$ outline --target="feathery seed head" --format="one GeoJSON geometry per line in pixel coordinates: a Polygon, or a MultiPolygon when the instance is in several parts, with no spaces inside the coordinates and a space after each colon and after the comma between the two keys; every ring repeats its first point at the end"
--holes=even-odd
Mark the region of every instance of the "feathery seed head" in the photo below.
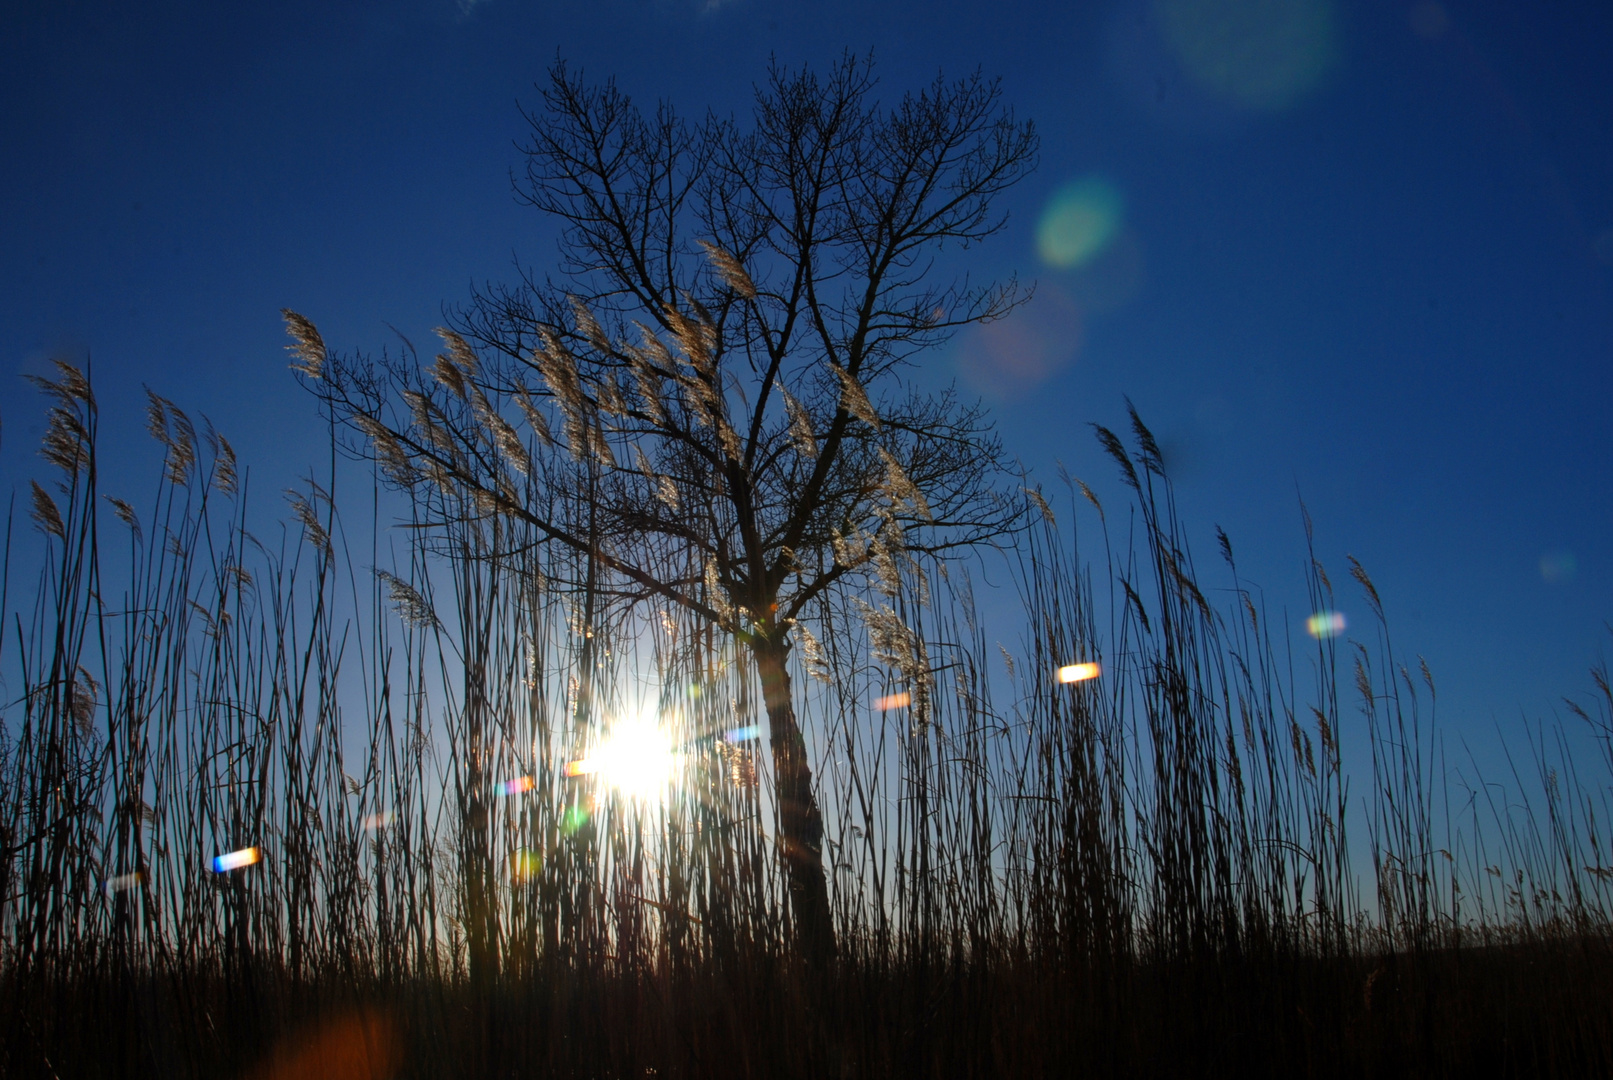
{"type": "Polygon", "coordinates": [[[432,373],[437,382],[463,400],[466,396],[466,386],[463,374],[459,367],[443,354],[438,354],[435,358],[432,373]]]}
{"type": "Polygon", "coordinates": [[[94,678],[84,667],[79,666],[76,677],[67,687],[67,711],[86,738],[92,733],[93,718],[99,695],[99,685],[94,678]]]}
{"type": "Polygon", "coordinates": [[[674,336],[687,363],[703,376],[709,379],[714,371],[713,349],[715,344],[715,329],[708,320],[688,318],[669,303],[665,308],[665,316],[674,336]]]}
{"type": "Polygon", "coordinates": [[[731,253],[701,239],[700,244],[705,251],[712,266],[727,286],[740,296],[748,300],[756,299],[757,291],[752,280],[739,260],[731,253]]]}
{"type": "Polygon", "coordinates": [[[613,377],[608,374],[598,381],[596,387],[596,396],[601,411],[611,416],[624,417],[628,410],[626,399],[613,377]]]}
{"type": "Polygon", "coordinates": [[[831,681],[831,672],[827,657],[820,642],[803,623],[796,622],[792,629],[802,645],[802,662],[809,676],[827,684],[831,681]]]}
{"type": "Polygon", "coordinates": [[[736,462],[740,461],[742,456],[742,444],[737,434],[724,416],[719,413],[714,417],[716,430],[721,446],[729,459],[736,462]]]}
{"type": "Polygon", "coordinates": [[[1120,439],[1110,430],[1100,425],[1092,424],[1102,447],[1121,468],[1124,481],[1135,490],[1140,491],[1140,483],[1135,469],[1120,439]]]}
{"type": "Polygon", "coordinates": [[[841,383],[842,389],[840,404],[848,413],[877,430],[881,430],[881,423],[862,386],[853,374],[831,360],[828,365],[841,383]]]}
{"type": "Polygon", "coordinates": [[[660,377],[651,365],[643,350],[634,349],[629,352],[630,360],[643,410],[656,425],[664,424],[666,420],[665,408],[662,399],[662,390],[660,377]]]}
{"type": "Polygon", "coordinates": [[[39,452],[44,459],[58,467],[70,477],[76,476],[88,464],[90,457],[88,433],[77,415],[65,408],[57,407],[49,411],[46,432],[39,452]]]}
{"type": "Polygon", "coordinates": [[[59,511],[52,497],[35,481],[30,481],[32,492],[32,504],[31,516],[40,530],[48,535],[54,535],[65,540],[65,528],[59,511]]]}
{"type": "Polygon", "coordinates": [[[1096,496],[1084,482],[1079,479],[1075,479],[1075,483],[1083,495],[1098,511],[1100,515],[1100,520],[1104,520],[1104,513],[1101,504],[1096,496]]]}
{"type": "Polygon", "coordinates": [[[439,623],[430,604],[421,593],[410,584],[383,570],[376,570],[377,576],[387,587],[390,600],[405,625],[416,628],[431,628],[439,623]]]}
{"type": "Polygon", "coordinates": [[[704,579],[706,587],[707,601],[723,623],[732,622],[735,611],[726,589],[722,585],[715,558],[708,558],[705,567],[704,579]]]}
{"type": "Polygon", "coordinates": [[[614,468],[616,463],[609,443],[601,426],[596,423],[587,426],[585,433],[589,452],[598,462],[608,468],[614,468]]]}
{"type": "Polygon", "coordinates": [[[552,442],[552,437],[546,419],[536,407],[525,387],[521,387],[516,391],[515,398],[518,406],[536,436],[543,442],[552,442]]]}
{"type": "Polygon", "coordinates": [[[1056,520],[1050,507],[1040,490],[1027,487],[1020,488],[1038,509],[1046,523],[1050,525],[1056,524],[1056,520]]]}
{"type": "Polygon", "coordinates": [[[287,349],[294,357],[291,369],[312,378],[321,378],[327,355],[327,350],[321,336],[311,321],[289,308],[281,310],[288,334],[294,341],[287,349]]]}
{"type": "Polygon", "coordinates": [[[57,388],[65,406],[74,401],[93,408],[95,401],[89,380],[79,368],[60,359],[54,359],[53,364],[57,369],[59,377],[52,385],[57,388]]]}
{"type": "Polygon", "coordinates": [[[909,684],[916,727],[927,722],[929,695],[933,674],[928,665],[926,652],[918,635],[886,604],[876,608],[859,599],[853,599],[860,611],[869,636],[870,650],[873,658],[900,672],[909,684]]]}
{"type": "Polygon", "coordinates": [[[378,420],[370,416],[359,414],[353,422],[372,442],[377,460],[386,476],[403,489],[412,488],[419,478],[401,444],[394,433],[378,420]]]}
{"type": "Polygon", "coordinates": [[[882,447],[877,447],[877,451],[886,468],[885,490],[893,508],[901,504],[908,504],[917,515],[927,520],[933,519],[925,497],[894,456],[882,447]]]}
{"type": "Polygon", "coordinates": [[[901,589],[901,575],[895,560],[884,542],[876,536],[869,547],[873,564],[876,587],[887,596],[894,598],[901,589]]]}
{"type": "Polygon", "coordinates": [[[226,496],[235,494],[238,486],[237,458],[232,446],[222,434],[215,434],[218,446],[215,462],[214,475],[214,482],[218,490],[226,496]]]}
{"type": "Polygon", "coordinates": [[[108,495],[104,495],[108,502],[112,504],[116,517],[132,530],[134,537],[138,540],[141,535],[141,530],[135,513],[131,505],[124,500],[108,495]]]}
{"type": "Polygon", "coordinates": [[[664,371],[672,371],[675,362],[669,349],[657,334],[642,322],[635,320],[634,324],[641,333],[642,342],[639,353],[645,361],[664,371]]]}
{"type": "Polygon", "coordinates": [[[804,406],[787,391],[781,391],[790,425],[790,431],[797,453],[807,460],[815,460],[818,454],[818,446],[811,424],[811,419],[804,406]]]}
{"type": "Polygon", "coordinates": [[[601,354],[610,355],[613,351],[607,336],[586,303],[579,297],[570,294],[569,299],[578,332],[590,342],[601,354]]]}
{"type": "Polygon", "coordinates": [[[166,401],[147,387],[146,391],[148,400],[147,409],[147,430],[158,441],[166,446],[170,445],[170,440],[166,418],[166,401]]]}
{"type": "Polygon", "coordinates": [[[195,429],[188,416],[171,402],[147,388],[148,404],[148,429],[158,441],[163,443],[167,449],[165,474],[170,482],[179,485],[186,483],[196,460],[195,429]]]}
{"type": "Polygon", "coordinates": [[[319,519],[316,509],[308,498],[295,490],[289,489],[284,493],[296,518],[303,527],[304,535],[312,545],[323,552],[328,554],[332,548],[328,532],[319,519]]]}
{"type": "Polygon", "coordinates": [[[855,568],[867,560],[869,551],[869,540],[859,529],[850,540],[843,536],[839,529],[833,529],[832,534],[832,545],[836,560],[842,567],[855,568]]]}
{"type": "Polygon", "coordinates": [[[678,511],[680,503],[679,491],[676,484],[670,477],[658,474],[640,446],[635,445],[636,467],[654,488],[656,497],[674,513],[678,511]]]}
{"type": "Polygon", "coordinates": [[[498,414],[494,413],[488,418],[501,452],[521,474],[530,475],[532,471],[531,461],[523,442],[514,428],[498,414]]]}
{"type": "Polygon", "coordinates": [[[91,446],[86,423],[96,407],[88,381],[79,369],[59,359],[53,362],[60,376],[56,381],[32,375],[25,377],[57,404],[49,412],[47,427],[40,451],[41,456],[71,476],[76,476],[90,462],[91,446]]]}
{"type": "Polygon", "coordinates": [[[479,371],[479,365],[474,351],[459,333],[443,327],[438,327],[435,331],[447,346],[448,356],[452,362],[467,378],[475,378],[479,371]]]}
{"type": "Polygon", "coordinates": [[[575,359],[551,329],[545,328],[539,332],[544,345],[535,354],[539,369],[552,395],[560,405],[564,419],[564,433],[568,448],[575,460],[581,460],[584,454],[592,449],[593,441],[589,431],[588,402],[582,391],[575,359]]]}

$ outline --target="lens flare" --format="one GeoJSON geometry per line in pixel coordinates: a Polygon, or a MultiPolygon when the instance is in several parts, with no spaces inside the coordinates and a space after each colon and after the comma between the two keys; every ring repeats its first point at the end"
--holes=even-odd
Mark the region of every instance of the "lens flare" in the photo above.
{"type": "Polygon", "coordinates": [[[1318,86],[1338,61],[1337,17],[1332,0],[1154,0],[1155,16],[1164,38],[1187,74],[1213,93],[1237,105],[1261,111],[1278,111],[1289,108],[1318,86]]]}
{"type": "Polygon", "coordinates": [[[391,811],[385,811],[379,813],[368,815],[362,823],[365,831],[375,831],[390,825],[393,820],[393,815],[391,811]]]}
{"type": "Polygon", "coordinates": [[[109,896],[141,885],[146,880],[143,872],[136,871],[132,873],[115,876],[103,882],[103,891],[109,896]]]}
{"type": "Polygon", "coordinates": [[[1559,550],[1545,553],[1539,561],[1539,568],[1542,578],[1549,583],[1571,580],[1577,572],[1577,560],[1571,552],[1564,550],[1559,550]]]}
{"type": "Polygon", "coordinates": [[[1601,231],[1593,242],[1593,252],[1599,261],[1608,265],[1613,265],[1613,227],[1601,231]]]}
{"type": "Polygon", "coordinates": [[[531,776],[523,776],[495,785],[495,790],[499,795],[506,796],[528,792],[532,790],[535,782],[531,776]]]}
{"type": "Polygon", "coordinates": [[[732,744],[756,740],[760,738],[760,729],[758,725],[751,725],[730,730],[724,736],[725,741],[732,744]]]}
{"type": "Polygon", "coordinates": [[[1098,678],[1101,673],[1101,666],[1096,662],[1084,662],[1060,667],[1057,673],[1058,681],[1062,684],[1068,684],[1086,681],[1098,678]]]}
{"type": "Polygon", "coordinates": [[[518,882],[528,881],[538,876],[542,868],[542,859],[539,853],[526,849],[522,849],[512,853],[510,859],[512,879],[518,882]]]}
{"type": "Polygon", "coordinates": [[[217,856],[212,861],[212,868],[215,873],[224,873],[252,865],[260,861],[260,853],[257,847],[249,847],[217,856]]]}
{"type": "Polygon", "coordinates": [[[1311,615],[1306,621],[1307,632],[1315,639],[1324,640],[1338,636],[1346,630],[1347,622],[1343,612],[1323,611],[1311,615]]]}
{"type": "Polygon", "coordinates": [[[1094,175],[1067,185],[1054,194],[1040,220],[1037,229],[1037,248],[1042,259],[1051,266],[1063,269],[1078,267],[1102,253],[1119,231],[1123,216],[1123,200],[1118,190],[1105,180],[1094,175]]]}
{"type": "Polygon", "coordinates": [[[561,817],[560,828],[565,836],[573,836],[586,825],[589,819],[589,812],[583,806],[570,806],[561,817]]]}
{"type": "Polygon", "coordinates": [[[1023,395],[1074,364],[1082,347],[1088,310],[1098,310],[1118,294],[1104,295],[1104,286],[1086,290],[1086,285],[1101,281],[1114,255],[1127,246],[1124,233],[1105,254],[1058,281],[1040,281],[1034,300],[1007,318],[969,328],[958,340],[954,356],[959,376],[975,391],[994,401],[1007,401],[1023,395]],[[1085,288],[1085,295],[1074,295],[1085,288]]]}
{"type": "Polygon", "coordinates": [[[911,702],[911,694],[906,691],[879,697],[874,702],[874,708],[879,711],[886,711],[908,706],[911,702]]]}
{"type": "Polygon", "coordinates": [[[1412,5],[1408,12],[1408,22],[1412,30],[1420,36],[1432,40],[1443,36],[1450,28],[1450,18],[1442,5],[1432,0],[1422,0],[1412,5]]]}
{"type": "Polygon", "coordinates": [[[405,1044],[400,1036],[401,1030],[385,1012],[370,1009],[357,1011],[308,1028],[277,1044],[269,1058],[244,1074],[260,1080],[299,1080],[318,1076],[326,1080],[378,1080],[395,1076],[404,1062],[405,1044]]]}

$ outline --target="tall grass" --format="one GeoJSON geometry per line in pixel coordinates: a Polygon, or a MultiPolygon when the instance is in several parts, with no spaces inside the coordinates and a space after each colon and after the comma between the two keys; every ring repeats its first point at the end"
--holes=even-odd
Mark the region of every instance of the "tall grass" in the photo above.
{"type": "MultiPolygon", "coordinates": [[[[350,534],[329,475],[290,494],[288,527],[271,542],[254,537],[229,443],[159,397],[149,407],[163,475],[143,513],[98,491],[95,400],[84,378],[66,366],[42,386],[54,404],[45,451],[55,482],[30,491],[44,556],[36,572],[8,564],[7,582],[38,582],[31,598],[7,597],[0,651],[8,697],[0,744],[0,1071],[8,1076],[288,1074],[283,1036],[358,1015],[390,1018],[369,1030],[405,1076],[906,1076],[1272,1074],[1589,1074],[1613,1068],[1608,801],[1613,791],[1613,694],[1604,668],[1576,719],[1600,741],[1600,761],[1570,755],[1562,733],[1537,730],[1505,796],[1452,784],[1434,714],[1434,677],[1400,662],[1367,571],[1348,568],[1374,618],[1359,640],[1323,640],[1296,652],[1284,616],[1266,611],[1220,536],[1221,568],[1197,569],[1152,437],[1134,415],[1131,446],[1100,428],[1129,498],[1107,508],[1079,481],[1053,502],[1006,555],[1023,622],[990,629],[973,600],[982,564],[908,565],[844,607],[822,606],[807,625],[822,654],[794,656],[821,804],[841,958],[826,983],[797,965],[767,764],[756,742],[724,737],[766,718],[734,643],[518,526],[423,488],[403,529],[388,530],[376,490],[356,485],[341,505],[366,509],[350,534]],[[624,715],[659,714],[682,752],[667,792],[645,800],[566,774],[624,715]],[[257,864],[214,874],[211,857],[253,846],[257,864]],[[1100,678],[1061,685],[1059,666],[1097,662],[1100,678]],[[1370,772],[1350,776],[1342,762],[1359,745],[1370,772]]],[[[1333,582],[1309,554],[1310,608],[1333,607],[1333,582]]],[[[586,531],[589,507],[582,501],[552,511],[586,531]]]]}

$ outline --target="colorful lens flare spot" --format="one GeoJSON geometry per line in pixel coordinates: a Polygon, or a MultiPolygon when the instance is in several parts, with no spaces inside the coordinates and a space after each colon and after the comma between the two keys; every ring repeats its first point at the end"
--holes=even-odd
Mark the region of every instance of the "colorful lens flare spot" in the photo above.
{"type": "Polygon", "coordinates": [[[530,776],[523,776],[495,785],[495,790],[499,795],[506,796],[528,792],[534,788],[534,779],[530,776]]]}
{"type": "Polygon", "coordinates": [[[212,868],[215,873],[224,873],[239,869],[258,863],[260,859],[260,851],[255,847],[249,847],[217,856],[212,861],[212,868]]]}
{"type": "Polygon", "coordinates": [[[732,744],[756,740],[760,738],[760,729],[758,725],[751,725],[730,730],[724,736],[725,741],[732,744]]]}
{"type": "Polygon", "coordinates": [[[909,692],[904,691],[877,698],[874,703],[874,708],[879,711],[886,711],[909,706],[911,702],[911,696],[909,692]]]}
{"type": "Polygon", "coordinates": [[[1344,613],[1325,611],[1313,614],[1306,621],[1307,632],[1315,639],[1324,640],[1335,637],[1343,633],[1348,625],[1344,613]]]}
{"type": "Polygon", "coordinates": [[[1068,684],[1086,681],[1098,678],[1102,672],[1099,664],[1095,662],[1084,662],[1060,667],[1057,673],[1058,681],[1062,684],[1068,684]]]}
{"type": "Polygon", "coordinates": [[[567,836],[574,835],[587,824],[589,817],[587,810],[580,806],[572,806],[566,810],[561,819],[560,828],[563,834],[567,836]]]}
{"type": "Polygon", "coordinates": [[[1338,20],[1332,0],[1154,0],[1155,16],[1164,38],[1186,72],[1207,89],[1234,104],[1264,112],[1289,108],[1318,86],[1338,62],[1338,20]]]}
{"type": "Polygon", "coordinates": [[[387,811],[367,816],[363,822],[364,831],[375,831],[390,825],[393,820],[393,812],[387,811]]]}
{"type": "Polygon", "coordinates": [[[1571,552],[1561,550],[1546,553],[1539,561],[1540,574],[1545,581],[1551,583],[1572,580],[1577,572],[1577,560],[1571,552]]]}
{"type": "Polygon", "coordinates": [[[512,853],[510,860],[512,879],[519,882],[528,881],[538,876],[542,868],[542,859],[540,854],[530,850],[523,849],[512,853]]]}
{"type": "Polygon", "coordinates": [[[1422,0],[1412,5],[1408,12],[1408,21],[1413,31],[1422,37],[1432,40],[1443,36],[1450,28],[1450,18],[1442,5],[1432,0],[1422,0]]]}
{"type": "Polygon", "coordinates": [[[1089,177],[1063,187],[1055,193],[1037,226],[1037,245],[1039,254],[1048,265],[1063,269],[1078,267],[1102,253],[1114,238],[1122,223],[1124,204],[1119,191],[1100,177],[1089,177]]]}
{"type": "Polygon", "coordinates": [[[143,883],[145,879],[143,872],[137,872],[116,876],[103,882],[103,891],[109,896],[113,894],[137,887],[143,883]]]}

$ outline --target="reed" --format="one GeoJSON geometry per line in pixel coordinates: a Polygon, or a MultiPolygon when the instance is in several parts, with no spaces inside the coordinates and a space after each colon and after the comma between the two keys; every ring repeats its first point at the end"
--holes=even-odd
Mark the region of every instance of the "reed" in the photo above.
{"type": "MultiPolygon", "coordinates": [[[[161,397],[150,401],[162,478],[143,513],[98,491],[96,402],[87,380],[66,365],[41,385],[53,407],[44,455],[55,475],[30,491],[38,567],[8,567],[7,582],[38,581],[32,597],[6,596],[0,659],[9,691],[0,743],[0,1069],[12,1077],[305,1075],[320,1052],[331,1076],[720,1076],[1279,1075],[1595,1075],[1613,1068],[1608,798],[1613,792],[1613,693],[1604,667],[1575,717],[1598,741],[1600,760],[1569,755],[1563,731],[1534,730],[1510,798],[1451,798],[1429,671],[1401,663],[1368,572],[1348,569],[1374,619],[1353,639],[1322,639],[1301,656],[1219,538],[1223,566],[1200,577],[1151,435],[1134,414],[1128,442],[1100,428],[1127,498],[1106,507],[1079,481],[1056,499],[1026,481],[1035,524],[1004,552],[1023,621],[989,628],[974,599],[983,563],[892,560],[862,594],[818,605],[792,662],[821,805],[839,957],[826,979],[804,967],[795,946],[768,759],[744,730],[765,723],[761,691],[732,641],[688,614],[651,603],[600,565],[441,487],[419,486],[410,529],[388,531],[374,482],[335,470],[289,495],[290,524],[272,541],[249,532],[246,483],[225,440],[161,397]],[[666,790],[645,799],[566,772],[635,714],[660,716],[678,755],[666,790]],[[334,494],[340,477],[368,515],[350,532],[334,494]],[[251,847],[257,862],[216,874],[212,858],[251,847]],[[1060,667],[1096,663],[1099,677],[1062,684],[1060,667]],[[1369,774],[1347,774],[1349,747],[1364,746],[1369,774]]],[[[522,494],[587,534],[588,500],[537,471],[522,494]]],[[[1311,610],[1334,603],[1328,572],[1308,553],[1311,610]]]]}

